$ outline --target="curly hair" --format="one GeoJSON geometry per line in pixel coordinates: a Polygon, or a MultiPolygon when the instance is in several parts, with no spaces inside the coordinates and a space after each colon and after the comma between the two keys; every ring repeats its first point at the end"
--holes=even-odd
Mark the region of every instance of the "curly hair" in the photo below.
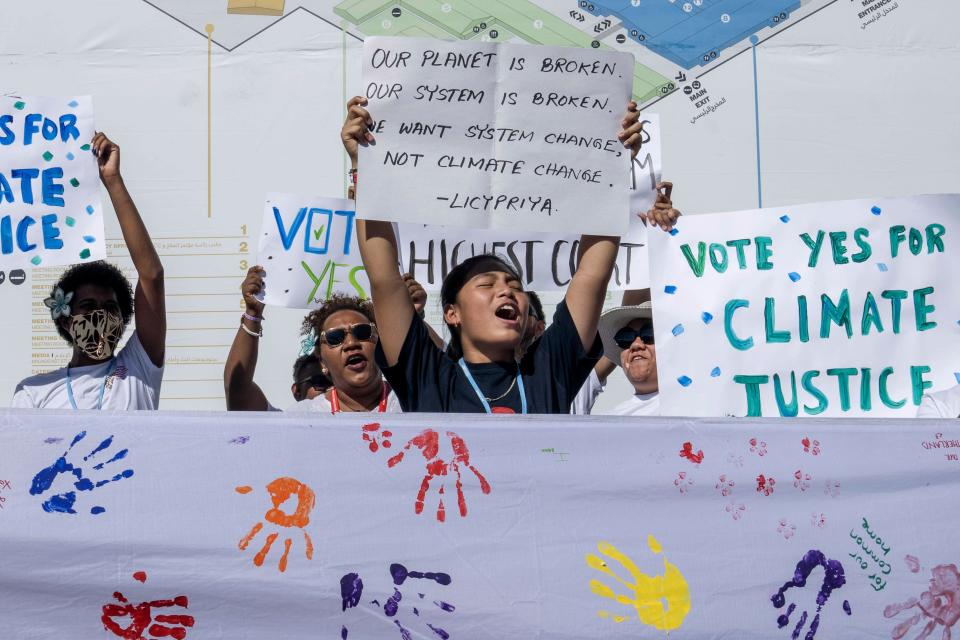
{"type": "MultiPolygon", "coordinates": [[[[124,331],[134,314],[133,287],[117,266],[101,260],[91,262],[73,265],[65,271],[51,289],[51,297],[58,288],[65,292],[74,292],[80,285],[89,284],[109,288],[115,293],[123,321],[124,331]]],[[[56,324],[58,334],[69,343],[72,342],[70,335],[62,328],[60,324],[56,324]]]]}
{"type": "Polygon", "coordinates": [[[308,335],[312,333],[318,337],[323,330],[323,325],[330,316],[340,311],[355,311],[367,317],[370,322],[375,322],[373,306],[370,300],[344,294],[334,294],[321,307],[310,312],[304,319],[301,326],[301,335],[308,335]]]}

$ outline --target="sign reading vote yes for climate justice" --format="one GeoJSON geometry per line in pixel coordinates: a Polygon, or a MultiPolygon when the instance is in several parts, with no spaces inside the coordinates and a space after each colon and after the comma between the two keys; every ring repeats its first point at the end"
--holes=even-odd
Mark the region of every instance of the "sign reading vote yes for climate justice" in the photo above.
{"type": "Polygon", "coordinates": [[[587,49],[572,49],[523,45],[374,37],[363,41],[363,93],[369,100],[377,144],[361,148],[357,214],[362,218],[414,223],[548,232],[620,235],[627,231],[629,152],[616,137],[632,90],[633,58],[631,54],[587,49]]]}
{"type": "Polygon", "coordinates": [[[4,96],[0,98],[0,268],[22,268],[29,264],[49,266],[62,265],[105,257],[104,231],[97,164],[89,145],[94,133],[92,101],[89,97],[67,98],[12,97],[4,96]]]}
{"type": "Polygon", "coordinates": [[[354,203],[350,200],[279,193],[270,193],[267,198],[260,233],[258,261],[265,270],[265,302],[272,305],[295,308],[316,308],[336,292],[368,298],[370,289],[357,244],[354,203]]]}
{"type": "Polygon", "coordinates": [[[960,302],[955,281],[960,258],[960,195],[947,195],[825,203],[681,218],[675,235],[651,234],[650,252],[653,265],[653,302],[661,402],[665,415],[810,416],[913,416],[924,392],[948,388],[960,382],[960,302]]]}
{"type": "MultiPolygon", "coordinates": [[[[525,288],[538,291],[562,290],[567,286],[576,270],[579,236],[559,233],[515,232],[458,228],[446,226],[405,224],[401,226],[402,269],[410,273],[429,291],[439,291],[443,280],[451,269],[471,256],[490,252],[502,255],[511,263],[520,275],[525,288]]],[[[649,270],[646,244],[648,231],[636,214],[648,211],[653,206],[657,193],[655,188],[661,177],[661,157],[659,119],[657,115],[644,114],[644,143],[634,162],[631,176],[630,227],[620,239],[620,247],[608,291],[645,288],[649,286],[649,270]]]]}

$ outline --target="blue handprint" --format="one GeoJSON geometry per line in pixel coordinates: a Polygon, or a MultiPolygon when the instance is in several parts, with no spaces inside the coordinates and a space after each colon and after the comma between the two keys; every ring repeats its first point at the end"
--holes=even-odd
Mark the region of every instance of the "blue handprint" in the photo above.
{"type": "MultiPolygon", "coordinates": [[[[833,592],[843,587],[846,582],[844,569],[839,561],[828,559],[820,550],[809,550],[796,565],[793,579],[785,583],[770,599],[775,608],[782,609],[786,604],[786,592],[791,589],[805,587],[810,574],[818,567],[824,569],[824,578],[816,597],[816,608],[804,640],[814,640],[820,624],[820,614],[833,592]]],[[[792,640],[797,640],[805,627],[810,612],[804,609],[791,634],[792,640]]],[[[790,617],[798,606],[791,602],[786,612],[777,617],[778,628],[782,629],[790,624],[790,617]]],[[[850,616],[852,612],[848,601],[844,600],[842,606],[845,613],[850,616]]]]}
{"type": "MultiPolygon", "coordinates": [[[[49,513],[61,513],[76,514],[74,507],[78,491],[93,491],[101,486],[133,476],[135,471],[127,469],[109,478],[95,482],[85,477],[83,469],[67,461],[67,456],[76,444],[85,438],[87,432],[83,431],[76,435],[67,450],[52,465],[39,471],[33,479],[30,490],[30,495],[41,495],[49,490],[58,476],[62,474],[72,474],[76,480],[73,485],[77,491],[70,491],[52,496],[42,503],[42,508],[49,513]]],[[[105,439],[87,455],[83,459],[84,463],[113,445],[113,435],[105,439]]],[[[92,469],[100,472],[106,466],[127,457],[128,449],[122,449],[107,461],[94,465],[92,469]]],[[[102,506],[93,506],[90,512],[96,515],[106,511],[102,506]]]]}

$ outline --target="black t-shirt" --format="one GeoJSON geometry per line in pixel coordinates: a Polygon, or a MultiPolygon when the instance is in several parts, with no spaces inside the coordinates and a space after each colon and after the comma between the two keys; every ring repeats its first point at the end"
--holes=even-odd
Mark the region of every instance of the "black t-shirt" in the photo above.
{"type": "MultiPolygon", "coordinates": [[[[519,367],[530,414],[567,414],[571,403],[602,354],[602,346],[598,335],[589,353],[585,351],[564,300],[558,306],[552,323],[537,342],[530,347],[520,363],[500,363],[466,364],[484,396],[492,398],[504,397],[489,403],[494,413],[522,413],[520,385],[515,382],[519,367]]],[[[377,345],[376,360],[397,397],[404,412],[445,412],[484,413],[485,409],[461,367],[432,342],[424,322],[414,315],[396,365],[387,367],[382,349],[377,345]]]]}

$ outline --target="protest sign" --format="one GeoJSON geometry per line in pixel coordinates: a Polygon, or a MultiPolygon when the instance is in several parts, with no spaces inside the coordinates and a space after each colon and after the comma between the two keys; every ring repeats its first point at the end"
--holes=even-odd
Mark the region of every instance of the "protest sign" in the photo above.
{"type": "Polygon", "coordinates": [[[368,298],[370,289],[358,248],[355,230],[355,213],[353,200],[305,196],[281,193],[270,193],[267,198],[260,234],[258,261],[265,271],[265,304],[304,309],[317,308],[335,292],[368,298]]]}
{"type": "Polygon", "coordinates": [[[675,234],[650,235],[654,317],[661,403],[665,415],[913,416],[924,392],[952,387],[960,380],[960,301],[954,281],[960,259],[960,195],[947,195],[822,203],[681,218],[675,234]]]}
{"type": "Polygon", "coordinates": [[[96,161],[89,144],[94,134],[92,99],[88,97],[67,98],[53,97],[20,97],[0,96],[0,269],[22,269],[28,266],[56,266],[103,258],[105,254],[103,215],[99,192],[100,183],[96,161]]]}
{"type": "Polygon", "coordinates": [[[622,235],[627,229],[628,196],[623,179],[629,170],[629,151],[616,139],[631,91],[633,55],[594,49],[575,49],[481,42],[449,42],[425,39],[372,37],[363,41],[363,85],[374,122],[375,145],[361,147],[358,210],[359,217],[414,223],[577,234],[622,235]]]}
{"type": "MultiPolygon", "coordinates": [[[[564,290],[575,272],[579,236],[555,233],[491,231],[444,226],[401,224],[402,269],[410,273],[429,291],[438,291],[448,271],[467,258],[484,253],[497,253],[507,258],[521,276],[525,288],[537,291],[564,290]]],[[[656,114],[643,114],[645,141],[633,165],[630,181],[630,225],[626,235],[621,237],[618,258],[607,290],[616,291],[649,287],[649,270],[646,244],[648,231],[636,214],[649,211],[657,196],[656,187],[661,178],[661,156],[659,118],[656,114]]]]}
{"type": "Polygon", "coordinates": [[[81,430],[66,412],[0,413],[0,522],[4,563],[0,576],[0,618],[8,638],[262,638],[292,640],[322,638],[576,639],[673,637],[683,640],[746,638],[882,638],[935,629],[937,639],[960,620],[960,556],[953,539],[960,518],[951,505],[960,487],[960,425],[955,421],[815,421],[805,431],[780,421],[535,416],[513,417],[413,415],[210,413],[86,413],[81,430]]]}

